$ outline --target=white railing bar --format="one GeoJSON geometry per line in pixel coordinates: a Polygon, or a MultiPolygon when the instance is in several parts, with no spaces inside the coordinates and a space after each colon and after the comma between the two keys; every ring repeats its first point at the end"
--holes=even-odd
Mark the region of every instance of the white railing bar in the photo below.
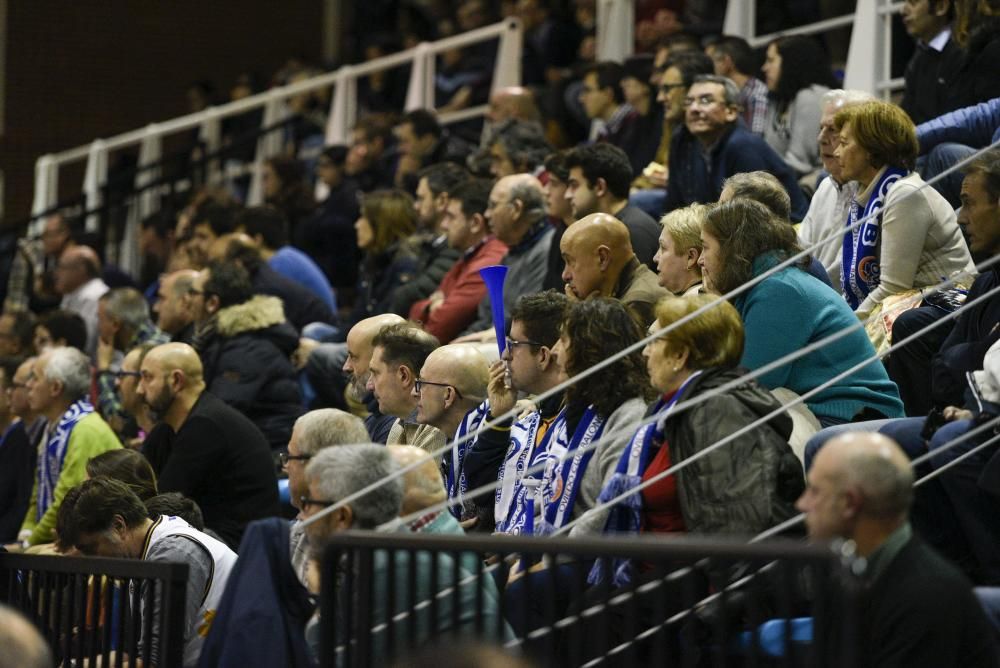
{"type": "Polygon", "coordinates": [[[751,45],[755,47],[769,43],[775,39],[780,37],[792,35],[801,35],[821,33],[836,28],[852,25],[854,21],[855,15],[851,14],[826,19],[810,24],[768,34],[754,37],[748,40],[751,45]]]}
{"type": "Polygon", "coordinates": [[[878,8],[878,14],[889,15],[894,14],[901,11],[902,7],[904,6],[904,2],[891,2],[878,8]]]}
{"type": "Polygon", "coordinates": [[[439,115],[438,119],[441,124],[445,125],[459,122],[473,118],[484,116],[489,107],[487,104],[477,106],[455,111],[443,113],[439,115]]]}
{"type": "Polygon", "coordinates": [[[877,83],[877,87],[878,91],[889,91],[902,89],[905,85],[905,79],[901,77],[892,79],[882,80],[877,83]]]}

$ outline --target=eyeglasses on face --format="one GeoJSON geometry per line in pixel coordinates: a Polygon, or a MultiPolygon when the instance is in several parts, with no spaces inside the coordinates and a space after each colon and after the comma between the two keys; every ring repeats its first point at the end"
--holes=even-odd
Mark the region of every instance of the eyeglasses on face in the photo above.
{"type": "Polygon", "coordinates": [[[721,100],[716,99],[712,94],[704,94],[697,97],[688,97],[684,99],[683,105],[686,109],[696,105],[700,107],[707,107],[717,103],[721,103],[721,100]]]}
{"type": "Polygon", "coordinates": [[[545,344],[530,340],[515,340],[508,336],[504,338],[506,343],[506,348],[512,349],[518,346],[528,346],[541,347],[545,344]]]}
{"type": "Polygon", "coordinates": [[[131,377],[136,378],[141,378],[141,373],[138,371],[129,371],[119,370],[113,374],[116,379],[121,380],[125,378],[131,377]]]}
{"type": "Polygon", "coordinates": [[[283,467],[287,466],[290,461],[307,461],[311,459],[311,455],[292,455],[286,452],[280,452],[279,455],[279,461],[283,467]]]}
{"type": "Polygon", "coordinates": [[[445,383],[429,381],[421,378],[417,378],[414,383],[416,392],[419,393],[424,386],[433,386],[449,388],[454,390],[458,398],[462,398],[460,391],[453,385],[445,383]]]}
{"type": "Polygon", "coordinates": [[[299,497],[300,503],[300,508],[304,510],[312,506],[327,507],[334,505],[334,501],[318,499],[312,499],[304,496],[299,497]]]}

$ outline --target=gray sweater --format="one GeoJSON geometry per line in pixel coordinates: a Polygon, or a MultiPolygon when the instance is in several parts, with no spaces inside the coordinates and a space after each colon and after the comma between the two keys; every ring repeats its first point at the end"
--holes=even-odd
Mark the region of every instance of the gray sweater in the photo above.
{"type": "Polygon", "coordinates": [[[820,163],[817,139],[822,111],[821,105],[822,97],[829,89],[824,86],[815,84],[800,90],[784,110],[779,110],[778,105],[773,103],[769,106],[764,139],[800,177],[820,167],[820,163]]]}

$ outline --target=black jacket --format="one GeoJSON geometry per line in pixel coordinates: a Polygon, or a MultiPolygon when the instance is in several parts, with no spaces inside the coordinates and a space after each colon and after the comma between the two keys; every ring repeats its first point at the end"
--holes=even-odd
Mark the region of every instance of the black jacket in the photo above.
{"type": "Polygon", "coordinates": [[[206,387],[213,394],[244,414],[256,424],[273,448],[282,448],[287,445],[294,421],[304,412],[297,376],[290,359],[299,342],[297,333],[285,320],[280,301],[274,297],[258,295],[243,303],[222,309],[215,315],[214,326],[205,327],[196,338],[195,345],[203,362],[206,387]]]}
{"type": "Polygon", "coordinates": [[[1000,76],[997,76],[997,64],[1000,60],[1000,17],[985,17],[978,25],[973,27],[968,40],[964,61],[949,90],[949,95],[954,101],[954,109],[971,106],[1000,96],[1000,76]]]}
{"type": "Polygon", "coordinates": [[[314,214],[296,229],[293,244],[311,256],[324,272],[334,289],[353,288],[357,272],[359,257],[354,224],[359,215],[358,197],[361,191],[356,181],[346,178],[318,207],[314,214]]]}
{"type": "Polygon", "coordinates": [[[309,289],[296,282],[281,275],[262,262],[250,274],[254,294],[270,295],[280,298],[288,321],[297,331],[301,331],[307,324],[314,322],[337,324],[336,316],[324,302],[309,289]]]}
{"type": "Polygon", "coordinates": [[[442,279],[460,257],[461,253],[455,249],[451,248],[444,238],[428,234],[422,236],[417,251],[416,263],[417,267],[411,279],[405,284],[398,287],[392,296],[390,311],[407,318],[412,305],[419,300],[429,297],[438,287],[442,279]]]}
{"type": "Polygon", "coordinates": [[[19,421],[8,429],[0,445],[0,544],[13,542],[16,538],[26,514],[35,480],[36,448],[30,441],[23,421],[19,421]]]}
{"type": "Polygon", "coordinates": [[[904,95],[899,105],[908,113],[915,124],[926,122],[958,107],[957,100],[951,95],[950,86],[963,60],[964,52],[954,39],[949,39],[941,52],[918,43],[904,74],[905,84],[904,95]]]}
{"type": "Polygon", "coordinates": [[[275,471],[270,449],[262,433],[247,417],[206,391],[201,394],[176,435],[168,424],[160,423],[147,437],[142,449],[156,472],[160,492],[179,492],[195,501],[202,510],[206,527],[214,531],[234,550],[238,548],[245,527],[251,521],[280,515],[280,508],[275,471]]]}

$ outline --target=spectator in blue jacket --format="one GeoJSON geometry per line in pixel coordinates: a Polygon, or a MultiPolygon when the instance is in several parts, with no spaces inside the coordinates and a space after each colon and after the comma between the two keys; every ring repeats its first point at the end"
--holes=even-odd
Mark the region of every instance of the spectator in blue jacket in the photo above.
{"type": "MultiPolygon", "coordinates": [[[[922,177],[929,181],[956,163],[972,155],[976,150],[1000,141],[1000,96],[973,106],[961,108],[920,124],[916,129],[921,157],[917,166],[922,177]]],[[[956,209],[960,204],[960,192],[962,181],[962,171],[957,171],[932,184],[956,209]]]]}

